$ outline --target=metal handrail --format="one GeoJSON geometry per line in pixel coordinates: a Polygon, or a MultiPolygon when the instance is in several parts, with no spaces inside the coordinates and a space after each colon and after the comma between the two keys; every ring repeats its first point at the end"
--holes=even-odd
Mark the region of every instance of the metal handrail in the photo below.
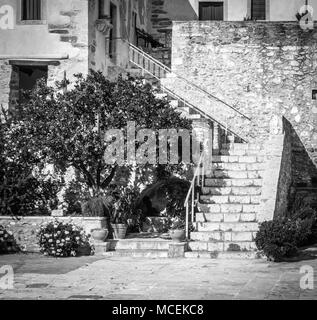
{"type": "MultiPolygon", "coordinates": [[[[160,84],[164,92],[168,93],[171,96],[182,102],[183,104],[188,106],[194,110],[199,113],[204,117],[212,121],[213,122],[215,122],[223,128],[226,132],[238,137],[242,140],[242,141],[247,142],[245,138],[241,137],[239,133],[236,133],[229,129],[227,124],[224,124],[217,120],[194,105],[190,102],[179,95],[172,91],[161,83],[160,84]]],[[[169,68],[160,62],[155,60],[154,58],[144,52],[133,45],[131,43],[131,47],[136,48],[138,52],[145,56],[146,56],[150,57],[152,62],[160,66],[166,70],[167,72],[169,68]]],[[[132,60],[130,61],[139,67],[146,72],[152,75],[152,76],[158,80],[162,79],[154,73],[156,72],[152,72],[144,67],[140,64],[132,60]]]]}
{"type": "Polygon", "coordinates": [[[188,84],[193,88],[198,90],[202,92],[210,98],[214,99],[230,108],[251,122],[251,118],[250,118],[234,107],[230,105],[224,101],[213,95],[204,89],[194,83],[183,77],[172,71],[172,69],[168,67],[145,52],[139,48],[125,40],[122,40],[128,43],[130,47],[137,51],[144,56],[149,59],[153,63],[159,66],[166,71],[171,74],[173,74],[178,78],[184,81],[188,84]]]}
{"type": "Polygon", "coordinates": [[[193,178],[189,189],[184,203],[184,206],[186,210],[186,239],[189,240],[189,203],[191,199],[191,221],[193,224],[194,220],[195,198],[195,187],[197,182],[197,186],[204,185],[204,178],[205,174],[204,169],[205,171],[204,164],[204,160],[206,153],[204,150],[199,160],[198,165],[194,173],[194,177],[193,178]],[[202,181],[199,181],[201,177],[202,181]]]}

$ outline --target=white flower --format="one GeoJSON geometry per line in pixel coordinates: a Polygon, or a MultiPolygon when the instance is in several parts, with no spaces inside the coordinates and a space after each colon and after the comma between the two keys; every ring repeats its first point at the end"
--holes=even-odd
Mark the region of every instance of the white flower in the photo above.
{"type": "Polygon", "coordinates": [[[58,240],[55,242],[58,244],[61,242],[58,240]]]}
{"type": "Polygon", "coordinates": [[[51,243],[54,241],[51,239],[50,238],[48,242],[51,243]]]}

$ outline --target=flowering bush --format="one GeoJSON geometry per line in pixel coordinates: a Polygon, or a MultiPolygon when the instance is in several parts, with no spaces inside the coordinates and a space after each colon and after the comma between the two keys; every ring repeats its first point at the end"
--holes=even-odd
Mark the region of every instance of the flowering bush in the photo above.
{"type": "Polygon", "coordinates": [[[4,254],[11,253],[18,251],[18,248],[13,235],[12,232],[8,231],[1,225],[0,226],[0,254],[4,254]]]}
{"type": "Polygon", "coordinates": [[[56,221],[45,223],[47,224],[42,225],[37,235],[39,240],[39,243],[42,254],[57,257],[61,257],[78,256],[80,248],[90,246],[89,241],[89,237],[85,233],[83,229],[70,223],[60,222],[56,220],[56,221]]]}

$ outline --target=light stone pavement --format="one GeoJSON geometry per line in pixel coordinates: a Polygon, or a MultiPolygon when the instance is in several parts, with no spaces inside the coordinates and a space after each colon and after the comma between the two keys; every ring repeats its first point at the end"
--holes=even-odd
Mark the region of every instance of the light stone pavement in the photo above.
{"type": "MultiPolygon", "coordinates": [[[[133,300],[189,300],[250,299],[317,299],[317,260],[313,260],[289,263],[269,263],[264,260],[246,260],[160,259],[120,258],[113,257],[90,261],[71,271],[64,272],[58,268],[68,263],[67,259],[55,260],[54,270],[44,272],[47,263],[51,264],[49,260],[40,260],[32,263],[39,267],[39,271],[24,271],[20,268],[15,275],[15,284],[13,290],[0,290],[0,299],[84,299],[133,300]],[[314,267],[314,290],[300,290],[300,283],[300,268],[305,265],[314,267]],[[41,273],[40,266],[44,267],[41,273]]],[[[0,258],[0,267],[7,260],[0,258]]]]}

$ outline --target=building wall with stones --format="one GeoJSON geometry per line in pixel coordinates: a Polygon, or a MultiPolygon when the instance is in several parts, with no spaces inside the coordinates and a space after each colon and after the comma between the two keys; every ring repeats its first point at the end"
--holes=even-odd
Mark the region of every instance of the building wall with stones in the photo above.
{"type": "MultiPolygon", "coordinates": [[[[67,1],[57,0],[42,0],[42,5],[41,20],[33,21],[22,20],[21,5],[21,0],[0,0],[0,7],[9,5],[12,9],[12,16],[14,20],[13,29],[0,29],[0,37],[1,41],[0,52],[0,103],[7,107],[10,101],[13,105],[18,97],[19,87],[19,78],[18,73],[19,65],[47,65],[49,70],[48,75],[48,82],[51,84],[58,80],[63,79],[65,70],[71,81],[73,73],[81,73],[86,74],[88,71],[88,0],[71,0],[67,1]]],[[[5,13],[10,15],[11,11],[5,13]]]]}
{"type": "MultiPolygon", "coordinates": [[[[175,22],[173,29],[173,41],[172,68],[175,73],[185,77],[217,97],[223,100],[252,119],[251,124],[244,130],[250,142],[264,143],[269,136],[271,118],[277,116],[290,126],[288,132],[292,135],[293,157],[293,172],[295,185],[309,186],[316,184],[317,144],[317,101],[312,98],[313,90],[317,89],[317,31],[305,32],[299,27],[298,23],[228,22],[213,22],[209,21],[197,22],[192,22],[175,22]]],[[[184,91],[183,87],[177,89],[184,91]]]]}

